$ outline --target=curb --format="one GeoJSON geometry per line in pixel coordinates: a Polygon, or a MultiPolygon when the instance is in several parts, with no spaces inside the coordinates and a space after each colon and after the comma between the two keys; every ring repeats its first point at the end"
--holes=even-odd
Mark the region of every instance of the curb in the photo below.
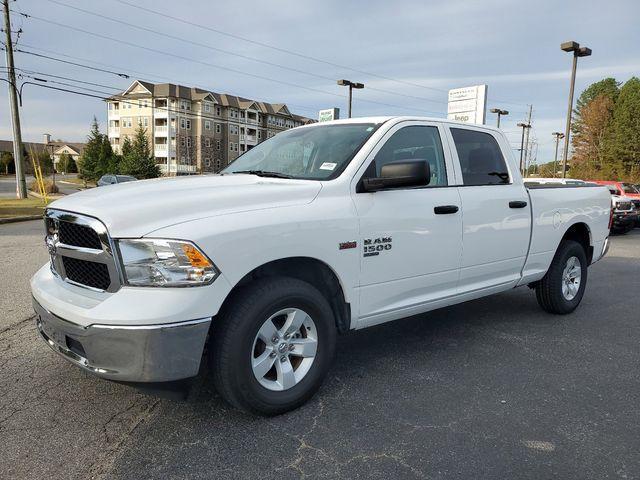
{"type": "Polygon", "coordinates": [[[3,224],[14,223],[35,220],[41,220],[43,217],[43,215],[29,215],[27,216],[21,216],[4,218],[0,218],[0,225],[3,224]]]}

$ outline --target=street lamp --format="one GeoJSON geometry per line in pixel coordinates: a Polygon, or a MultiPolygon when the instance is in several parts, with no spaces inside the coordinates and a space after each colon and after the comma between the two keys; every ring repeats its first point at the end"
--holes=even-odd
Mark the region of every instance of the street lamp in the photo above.
{"type": "Polygon", "coordinates": [[[337,84],[341,86],[349,86],[348,109],[348,118],[351,118],[352,114],[352,89],[363,89],[365,84],[350,81],[345,79],[337,80],[337,84]]]}
{"type": "Polygon", "coordinates": [[[580,47],[579,43],[572,41],[561,43],[561,49],[566,52],[573,52],[572,70],[568,106],[567,119],[565,133],[565,139],[563,157],[563,178],[566,178],[566,171],[571,124],[573,100],[577,62],[578,57],[586,57],[592,55],[592,50],[586,47],[580,47]]]}
{"type": "Polygon", "coordinates": [[[557,173],[557,166],[558,152],[559,140],[565,137],[565,134],[564,134],[560,132],[553,132],[552,135],[556,137],[556,144],[555,148],[554,165],[553,176],[555,177],[557,173]]]}
{"type": "Polygon", "coordinates": [[[521,148],[520,149],[520,170],[524,177],[523,164],[524,142],[525,134],[525,130],[526,130],[532,127],[530,123],[525,123],[521,122],[517,124],[517,126],[522,128],[521,148]]]}
{"type": "Polygon", "coordinates": [[[500,120],[501,116],[506,115],[507,115],[510,113],[506,110],[502,110],[498,108],[493,108],[489,111],[492,113],[498,114],[497,115],[497,128],[501,127],[500,126],[500,120]]]}

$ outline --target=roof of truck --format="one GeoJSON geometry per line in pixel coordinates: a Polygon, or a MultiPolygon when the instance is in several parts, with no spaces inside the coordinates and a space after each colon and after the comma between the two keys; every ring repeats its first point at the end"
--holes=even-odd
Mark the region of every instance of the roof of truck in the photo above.
{"type": "MultiPolygon", "coordinates": [[[[381,124],[391,120],[396,121],[422,121],[443,123],[448,123],[463,126],[468,126],[486,129],[496,131],[502,131],[495,127],[487,125],[469,123],[452,120],[446,118],[436,117],[410,116],[371,116],[369,117],[356,117],[345,119],[334,120],[320,123],[322,125],[340,124],[349,123],[368,123],[381,124]]],[[[313,125],[318,125],[317,123],[313,125]]]]}

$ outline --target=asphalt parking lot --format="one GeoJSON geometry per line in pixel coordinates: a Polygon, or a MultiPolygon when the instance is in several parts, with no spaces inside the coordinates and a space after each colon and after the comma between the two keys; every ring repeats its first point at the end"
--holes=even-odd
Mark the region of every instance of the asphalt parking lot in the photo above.
{"type": "Polygon", "coordinates": [[[41,222],[0,225],[0,311],[0,478],[106,478],[113,479],[174,478],[248,479],[253,478],[396,478],[571,479],[640,478],[640,230],[613,239],[609,256],[589,269],[589,284],[581,307],[565,318],[545,314],[538,308],[533,293],[525,288],[346,335],[340,339],[336,361],[321,392],[301,409],[269,420],[238,413],[225,405],[204,381],[189,400],[181,402],[142,395],[129,387],[100,380],[68,364],[48,349],[36,335],[30,308],[29,277],[48,258],[42,243],[41,222]]]}

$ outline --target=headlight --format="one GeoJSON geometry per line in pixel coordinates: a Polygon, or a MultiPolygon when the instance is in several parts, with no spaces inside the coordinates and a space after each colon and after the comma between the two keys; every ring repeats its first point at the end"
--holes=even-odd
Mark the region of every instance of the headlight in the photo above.
{"type": "Polygon", "coordinates": [[[213,263],[192,242],[167,239],[124,239],[118,241],[119,249],[124,270],[125,284],[132,286],[170,287],[197,286],[209,284],[216,278],[219,273],[213,263]]]}

